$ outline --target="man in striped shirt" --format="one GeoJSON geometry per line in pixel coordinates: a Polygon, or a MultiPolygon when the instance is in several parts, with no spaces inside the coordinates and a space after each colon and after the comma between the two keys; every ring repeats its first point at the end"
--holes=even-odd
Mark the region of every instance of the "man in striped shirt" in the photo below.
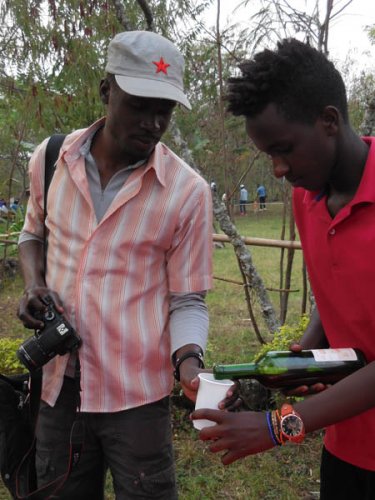
{"type": "MultiPolygon", "coordinates": [[[[208,332],[208,317],[204,297],[212,282],[212,216],[210,188],[204,180],[160,141],[169,124],[176,102],[190,109],[190,104],[183,91],[183,57],[173,44],[158,34],[138,31],[118,34],[109,45],[107,75],[100,84],[100,96],[107,109],[106,116],[87,128],[68,135],[61,149],[48,195],[46,226],[48,233],[47,269],[43,262],[43,235],[44,163],[47,140],[36,148],[29,165],[31,191],[24,227],[18,244],[26,290],[20,302],[19,317],[28,328],[39,328],[43,326],[33,315],[43,308],[42,296],[50,295],[59,311],[67,317],[82,338],[79,354],[81,369],[81,408],[86,427],[84,448],[80,462],[58,494],[61,499],[103,499],[105,467],[110,469],[117,499],[142,498],[177,499],[170,428],[169,395],[173,385],[173,360],[185,395],[194,400],[208,332]]],[[[75,414],[74,373],[76,355],[72,353],[54,358],[44,366],[42,398],[37,434],[37,469],[39,485],[48,483],[67,469],[70,428],[75,414]]]]}

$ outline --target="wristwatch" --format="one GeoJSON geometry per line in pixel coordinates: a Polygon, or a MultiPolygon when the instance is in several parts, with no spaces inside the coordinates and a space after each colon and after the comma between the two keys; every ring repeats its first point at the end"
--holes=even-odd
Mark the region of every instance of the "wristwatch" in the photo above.
{"type": "Polygon", "coordinates": [[[283,404],[281,408],[280,415],[280,430],[281,436],[283,440],[287,440],[296,443],[300,443],[304,440],[305,434],[305,430],[303,421],[299,414],[293,409],[292,405],[288,404],[283,404]]]}

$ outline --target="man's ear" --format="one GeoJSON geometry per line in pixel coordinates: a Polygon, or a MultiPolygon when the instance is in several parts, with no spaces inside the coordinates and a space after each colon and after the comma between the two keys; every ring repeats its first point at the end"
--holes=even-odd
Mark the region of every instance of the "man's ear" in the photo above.
{"type": "Polygon", "coordinates": [[[99,87],[99,92],[100,98],[103,103],[103,104],[107,105],[109,100],[110,88],[110,83],[108,79],[106,78],[105,78],[101,80],[99,87]]]}
{"type": "Polygon", "coordinates": [[[320,116],[322,124],[326,131],[328,135],[336,135],[338,131],[340,124],[342,121],[342,117],[340,111],[334,106],[328,105],[330,106],[326,106],[320,116]]]}

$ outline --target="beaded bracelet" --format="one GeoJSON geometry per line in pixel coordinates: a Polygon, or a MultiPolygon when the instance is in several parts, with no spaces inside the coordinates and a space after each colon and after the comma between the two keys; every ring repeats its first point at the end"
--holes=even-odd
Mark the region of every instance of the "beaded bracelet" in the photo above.
{"type": "Polygon", "coordinates": [[[266,414],[267,424],[268,428],[272,441],[274,444],[276,446],[280,444],[277,439],[271,422],[271,412],[268,411],[266,414]]]}
{"type": "Polygon", "coordinates": [[[274,434],[279,445],[281,445],[285,444],[285,442],[282,438],[282,436],[280,430],[280,416],[278,410],[276,410],[271,412],[271,418],[274,434]]]}

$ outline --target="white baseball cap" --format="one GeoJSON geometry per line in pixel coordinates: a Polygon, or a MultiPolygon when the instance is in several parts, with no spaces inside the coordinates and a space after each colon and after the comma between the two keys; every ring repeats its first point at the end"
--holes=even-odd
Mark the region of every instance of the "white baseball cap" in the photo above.
{"type": "Polygon", "coordinates": [[[186,108],[191,109],[189,101],[184,93],[183,85],[184,57],[172,42],[158,34],[147,31],[128,31],[116,35],[109,45],[108,50],[108,59],[105,71],[114,75],[117,83],[122,90],[132,95],[143,97],[167,99],[182,103],[186,108]]]}

